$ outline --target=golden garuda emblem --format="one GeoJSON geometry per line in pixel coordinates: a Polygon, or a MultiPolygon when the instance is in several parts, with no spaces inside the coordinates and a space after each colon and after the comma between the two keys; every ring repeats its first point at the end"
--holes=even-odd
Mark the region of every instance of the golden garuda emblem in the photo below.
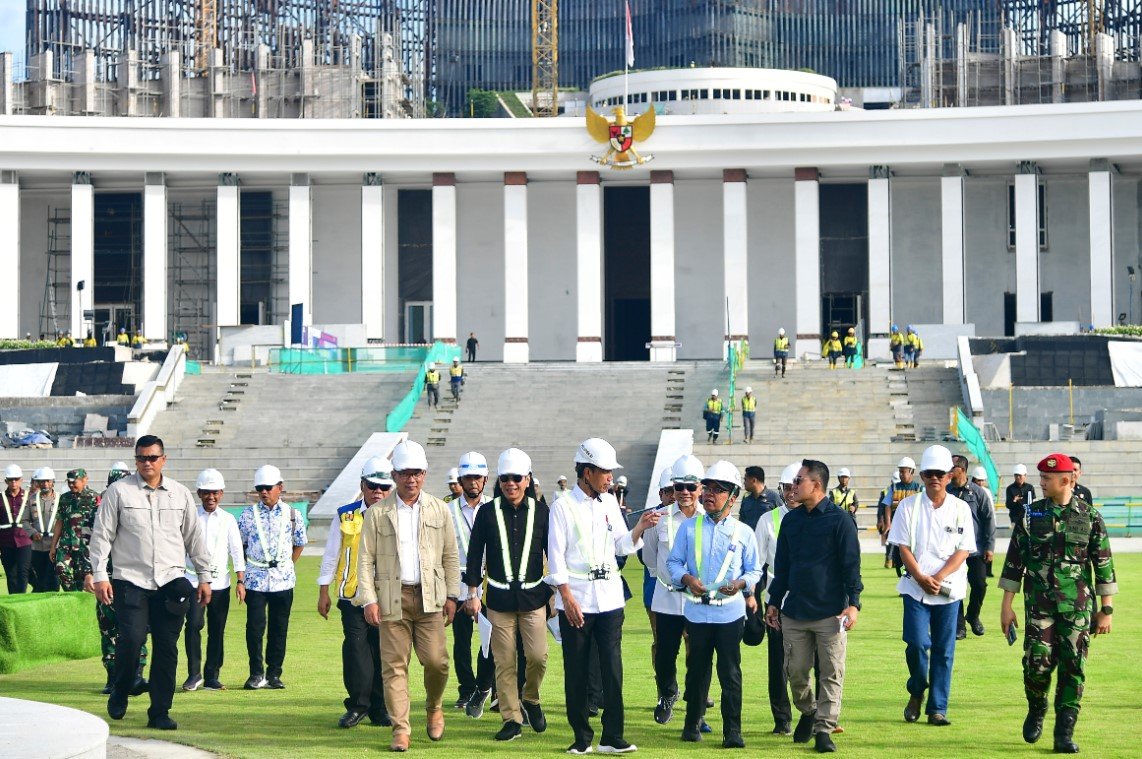
{"type": "Polygon", "coordinates": [[[588,133],[599,143],[609,143],[609,150],[602,156],[591,156],[592,160],[599,164],[618,170],[625,170],[649,162],[654,156],[650,154],[640,155],[634,148],[634,143],[647,140],[656,128],[654,103],[650,103],[646,112],[636,117],[632,121],[628,119],[622,106],[615,107],[613,121],[601,115],[588,106],[586,114],[586,125],[588,133]]]}

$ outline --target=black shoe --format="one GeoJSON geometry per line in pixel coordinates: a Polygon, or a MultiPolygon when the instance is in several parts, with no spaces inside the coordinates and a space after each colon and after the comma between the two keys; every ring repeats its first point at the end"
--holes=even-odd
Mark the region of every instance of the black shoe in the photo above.
{"type": "Polygon", "coordinates": [[[791,735],[792,731],[792,726],[790,721],[782,721],[776,723],[772,733],[776,735],[791,735]]]}
{"type": "Polygon", "coordinates": [[[149,718],[146,727],[161,730],[178,730],[178,723],[169,717],[169,716],[165,715],[160,717],[149,718]]]}
{"type": "Polygon", "coordinates": [[[665,696],[659,699],[654,711],[654,719],[656,723],[665,725],[670,722],[673,717],[673,708],[678,696],[665,696]]]}
{"type": "Polygon", "coordinates": [[[266,687],[270,689],[276,689],[280,690],[285,688],[284,684],[278,676],[272,676],[267,681],[266,687]]]}
{"type": "Polygon", "coordinates": [[[263,689],[267,687],[268,683],[264,676],[260,673],[249,676],[243,687],[245,690],[252,690],[263,689]]]}
{"type": "Polygon", "coordinates": [[[1023,725],[1023,739],[1028,743],[1032,744],[1037,742],[1040,738],[1042,734],[1043,724],[1048,708],[1044,705],[1041,709],[1029,708],[1028,713],[1023,725]]]}
{"type": "Polygon", "coordinates": [[[937,713],[928,714],[927,720],[928,724],[936,726],[947,726],[951,724],[945,715],[937,713]]]}
{"type": "Polygon", "coordinates": [[[465,713],[469,718],[478,719],[483,716],[485,705],[491,697],[491,691],[477,689],[469,698],[465,706],[465,713]]]}
{"type": "Polygon", "coordinates": [[[109,697],[107,704],[107,710],[110,717],[115,720],[121,720],[125,716],[127,709],[127,699],[118,697],[113,694],[109,697]]]}
{"type": "Polygon", "coordinates": [[[536,703],[534,704],[521,700],[521,707],[526,724],[530,725],[535,732],[540,733],[544,732],[547,728],[547,721],[540,704],[536,703]]]}
{"type": "Polygon", "coordinates": [[[966,639],[967,635],[966,631],[966,627],[957,627],[956,638],[957,641],[966,639]]]}
{"type": "Polygon", "coordinates": [[[685,742],[701,742],[703,739],[701,732],[697,727],[688,725],[683,728],[681,735],[681,740],[685,742]]]}
{"type": "Polygon", "coordinates": [[[207,679],[203,682],[203,687],[208,690],[222,691],[226,689],[219,679],[215,678],[207,679]]]}
{"type": "Polygon", "coordinates": [[[493,689],[488,707],[489,710],[498,714],[500,710],[499,704],[498,693],[493,689]]]}
{"type": "Polygon", "coordinates": [[[457,709],[462,709],[466,707],[470,700],[472,695],[471,693],[467,694],[461,694],[458,699],[454,702],[453,707],[457,709]]]}
{"type": "Polygon", "coordinates": [[[699,727],[699,731],[704,734],[709,734],[713,732],[712,728],[703,718],[700,722],[699,727]]]}
{"type": "Polygon", "coordinates": [[[567,748],[565,753],[576,755],[584,755],[592,752],[593,748],[590,742],[582,741],[577,741],[567,748]]]}
{"type": "Polygon", "coordinates": [[[139,675],[135,680],[131,687],[129,692],[130,696],[138,696],[148,692],[149,690],[149,681],[139,675]]]}
{"type": "Polygon", "coordinates": [[[366,717],[366,712],[364,712],[349,710],[338,719],[338,726],[341,728],[351,728],[356,726],[366,717]]]}
{"type": "Polygon", "coordinates": [[[808,743],[812,735],[812,730],[815,719],[815,712],[806,714],[802,714],[793,733],[793,742],[798,743],[808,743]]]}
{"type": "Polygon", "coordinates": [[[609,754],[631,753],[637,751],[637,746],[631,744],[619,736],[614,738],[601,740],[597,750],[598,753],[609,754]]]}
{"type": "Polygon", "coordinates": [[[504,722],[501,728],[494,737],[495,741],[507,742],[519,738],[522,734],[522,724],[510,720],[504,722]]]}
{"type": "Polygon", "coordinates": [[[921,712],[923,694],[918,695],[911,695],[904,710],[904,720],[912,724],[918,720],[921,712]]]}
{"type": "Polygon", "coordinates": [[[836,746],[832,740],[830,732],[821,732],[816,734],[815,739],[815,750],[819,753],[832,753],[837,751],[836,746]]]}
{"type": "Polygon", "coordinates": [[[722,744],[723,748],[745,748],[745,743],[741,733],[729,733],[724,736],[722,744]]]}
{"type": "Polygon", "coordinates": [[[968,620],[968,623],[974,635],[978,636],[982,636],[985,634],[985,630],[984,626],[980,620],[977,618],[973,620],[968,620]]]}
{"type": "Polygon", "coordinates": [[[1054,753],[1079,754],[1080,748],[1073,740],[1073,732],[1077,721],[1078,713],[1075,708],[1065,708],[1057,711],[1054,732],[1054,753]]]}
{"type": "Polygon", "coordinates": [[[202,687],[205,681],[201,674],[197,674],[188,677],[186,681],[182,684],[181,689],[185,691],[194,691],[202,687]]]}
{"type": "Polygon", "coordinates": [[[109,672],[107,681],[104,687],[101,691],[102,695],[111,695],[113,688],[113,677],[109,672]]]}
{"type": "Polygon", "coordinates": [[[386,711],[370,712],[368,716],[372,726],[391,727],[391,719],[386,711]]]}

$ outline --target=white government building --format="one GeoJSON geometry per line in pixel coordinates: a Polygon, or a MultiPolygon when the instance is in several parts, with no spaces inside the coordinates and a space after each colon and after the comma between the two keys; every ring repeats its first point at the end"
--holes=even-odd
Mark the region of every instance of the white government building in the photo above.
{"type": "MultiPolygon", "coordinates": [[[[1138,268],[1142,215],[1142,101],[921,110],[840,111],[820,102],[798,112],[661,115],[651,137],[634,147],[651,162],[623,172],[592,161],[606,149],[587,134],[583,119],[327,120],[193,119],[6,116],[0,126],[0,338],[41,332],[52,310],[74,334],[110,327],[139,324],[148,339],[167,340],[180,329],[285,321],[294,305],[307,324],[364,324],[368,339],[391,343],[478,338],[487,361],[718,358],[727,338],[751,337],[755,354],[765,354],[779,326],[795,339],[795,354],[816,353],[827,329],[855,324],[867,340],[884,336],[891,323],[973,325],[976,335],[1012,334],[1015,324],[1062,320],[1105,326],[1141,313],[1130,273],[1138,268]],[[115,236],[137,240],[137,261],[101,243],[115,236]]],[[[833,98],[827,85],[814,96],[833,98]]]]}

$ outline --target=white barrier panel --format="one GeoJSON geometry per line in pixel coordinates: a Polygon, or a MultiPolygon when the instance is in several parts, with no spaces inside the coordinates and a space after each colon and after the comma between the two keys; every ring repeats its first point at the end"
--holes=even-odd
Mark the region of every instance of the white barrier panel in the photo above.
{"type": "Polygon", "coordinates": [[[645,502],[649,506],[659,504],[658,491],[658,478],[662,469],[669,467],[680,457],[692,453],[694,433],[693,429],[663,429],[660,434],[660,439],[653,467],[650,474],[650,479],[647,496],[645,502]]]}
{"type": "Polygon", "coordinates": [[[310,519],[320,520],[333,518],[338,508],[355,500],[360,492],[361,470],[367,460],[375,456],[388,457],[397,444],[408,437],[406,432],[372,434],[329,486],[309,512],[310,519]]]}
{"type": "Polygon", "coordinates": [[[50,396],[56,373],[59,363],[49,363],[0,365],[0,397],[18,398],[33,398],[50,396]]]}

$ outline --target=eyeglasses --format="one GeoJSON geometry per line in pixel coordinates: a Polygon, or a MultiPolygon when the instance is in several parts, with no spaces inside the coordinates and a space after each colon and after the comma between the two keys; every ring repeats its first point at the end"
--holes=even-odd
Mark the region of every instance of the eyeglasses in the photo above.
{"type": "Polygon", "coordinates": [[[725,487],[715,482],[704,485],[706,493],[711,493],[715,495],[730,492],[730,488],[725,487]]]}
{"type": "Polygon", "coordinates": [[[690,492],[696,492],[698,485],[697,483],[673,483],[673,489],[677,492],[687,491],[690,492]]]}
{"type": "Polygon", "coordinates": [[[524,478],[524,475],[516,474],[501,474],[498,479],[500,483],[506,483],[511,482],[516,484],[521,483],[524,478]]]}
{"type": "Polygon", "coordinates": [[[273,490],[278,485],[256,485],[254,489],[258,492],[268,492],[273,490]]]}
{"type": "Polygon", "coordinates": [[[160,454],[158,455],[136,455],[134,458],[137,463],[154,463],[163,458],[165,454],[160,454]]]}
{"type": "Polygon", "coordinates": [[[941,479],[948,474],[946,472],[938,470],[925,470],[920,473],[920,477],[928,479],[928,478],[941,479]]]}
{"type": "Polygon", "coordinates": [[[375,491],[379,490],[386,491],[391,489],[392,485],[388,483],[376,483],[368,481],[364,481],[364,487],[371,491],[375,491]]]}
{"type": "Polygon", "coordinates": [[[409,479],[413,479],[422,477],[426,474],[424,470],[402,470],[394,472],[395,476],[409,479]]]}

